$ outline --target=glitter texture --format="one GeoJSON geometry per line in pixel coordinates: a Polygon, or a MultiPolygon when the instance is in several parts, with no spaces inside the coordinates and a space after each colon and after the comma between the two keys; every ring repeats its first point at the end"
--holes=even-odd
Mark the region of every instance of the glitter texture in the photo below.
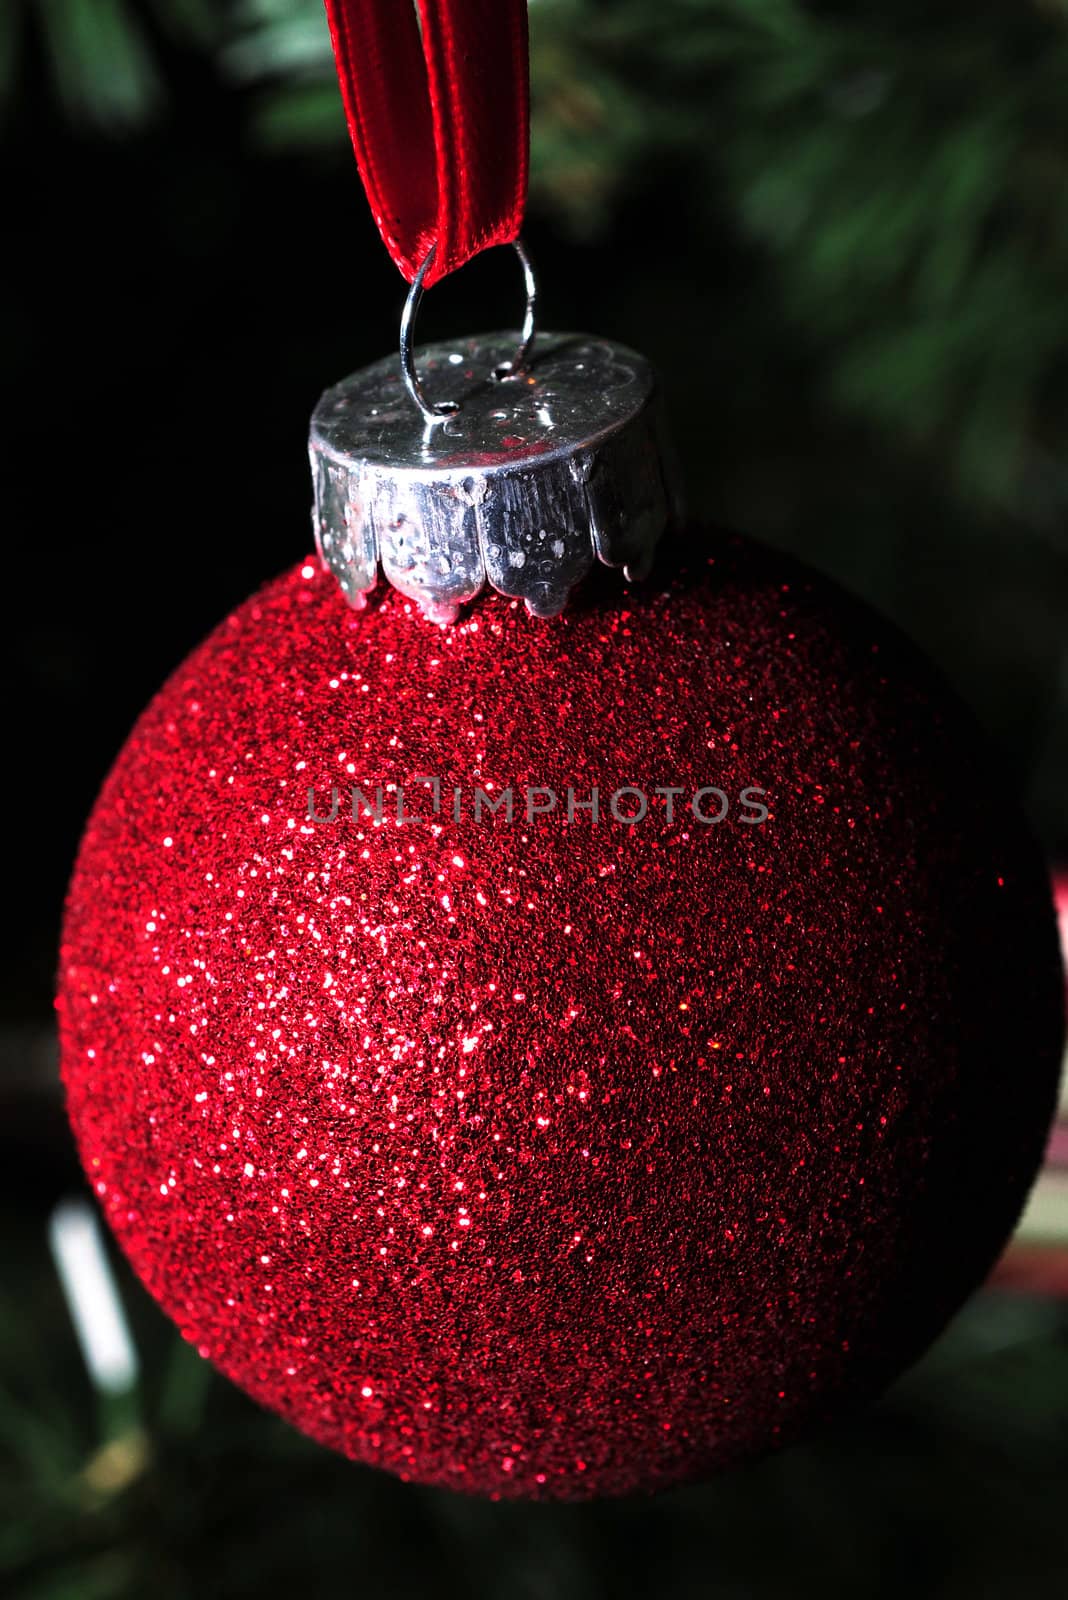
{"type": "Polygon", "coordinates": [[[407,1477],[490,1494],[569,1498],[667,1485],[769,1448],[873,1392],[920,1351],[996,1257],[1032,1180],[1053,1106],[1061,1027],[1061,978],[1048,880],[1004,775],[948,692],[886,625],[804,569],[727,539],[684,563],[669,559],[621,604],[591,591],[551,624],[492,594],[452,629],[435,629],[389,588],[355,614],[312,561],[265,587],[194,652],[144,713],[107,780],[85,835],[70,891],[59,972],[63,1071],[84,1164],[107,1217],[145,1283],[200,1351],[251,1394],[324,1443],[407,1477]],[[577,812],[454,819],[450,789],[686,789],[670,823],[661,798],[634,827],[577,812]],[[701,786],[766,789],[766,823],[697,825],[685,799],[701,786]],[[441,780],[441,814],[416,782],[408,820],[350,814],[349,787],[409,786],[422,775],[441,780]],[[342,797],[334,822],[307,820],[308,788],[324,813],[332,785],[342,797]]]}

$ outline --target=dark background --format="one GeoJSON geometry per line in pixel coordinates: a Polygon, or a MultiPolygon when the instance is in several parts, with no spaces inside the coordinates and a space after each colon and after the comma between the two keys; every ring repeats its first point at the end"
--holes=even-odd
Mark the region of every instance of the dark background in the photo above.
{"type": "MultiPolygon", "coordinates": [[[[321,388],[393,347],[403,287],[373,230],[347,148],[318,0],[6,0],[0,27],[0,178],[5,224],[0,330],[5,401],[7,900],[0,984],[0,1202],[6,1250],[0,1305],[0,1577],[18,1600],[314,1594],[525,1596],[1006,1595],[1044,1594],[1068,1577],[1068,1349],[1062,1228],[971,1305],[926,1361],[869,1415],[828,1438],[712,1484],[641,1503],[570,1508],[494,1506],[396,1483],[321,1453],[210,1376],[116,1262],[145,1370],[142,1388],[117,1408],[94,1401],[47,1254],[44,1223],[55,1201],[81,1185],[56,1086],[49,1022],[58,918],[78,835],[96,790],[137,712],[189,649],[249,591],[311,548],[306,420],[321,388]]],[[[1021,794],[1054,863],[1068,853],[1068,5],[1047,3],[803,5],[797,0],[534,0],[532,19],[535,100],[533,197],[527,239],[540,271],[544,326],[599,331],[640,347],[661,366],[696,513],[798,553],[889,613],[940,662],[991,731],[990,801],[1021,794]]],[[[429,296],[420,326],[425,337],[515,323],[520,293],[515,263],[498,251],[429,296]]]]}

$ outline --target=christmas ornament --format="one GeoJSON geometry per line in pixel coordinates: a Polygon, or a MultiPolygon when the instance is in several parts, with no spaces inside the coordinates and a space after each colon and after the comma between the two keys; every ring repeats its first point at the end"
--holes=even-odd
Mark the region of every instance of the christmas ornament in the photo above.
{"type": "Polygon", "coordinates": [[[764,1448],[876,1387],[921,1349],[997,1255],[1038,1165],[1057,1078],[1061,976],[1046,872],[981,743],[933,677],[873,617],[819,581],[745,545],[726,545],[681,571],[666,563],[620,607],[594,592],[549,624],[495,594],[444,631],[388,586],[355,613],[311,560],[254,596],[183,665],[138,723],[94,810],[72,884],[62,951],[60,1018],[70,1111],[99,1200],[142,1278],[190,1339],[230,1377],[323,1442],[410,1477],[499,1494],[576,1496],[667,1484],[764,1448]]]}
{"type": "Polygon", "coordinates": [[[740,542],[689,535],[632,589],[679,510],[655,380],[642,358],[602,339],[534,334],[532,273],[522,333],[413,350],[422,287],[488,243],[516,241],[526,167],[522,8],[512,0],[451,0],[411,7],[328,0],[354,140],[382,232],[411,285],[398,368],[375,366],[326,392],[311,423],[319,560],[308,560],[246,602],[177,672],[140,719],[106,783],[84,837],[66,907],[58,997],[64,1079],[83,1160],[106,1215],[144,1282],[203,1354],[256,1397],[326,1444],[410,1478],[498,1495],[572,1497],[669,1485],[783,1441],[876,1389],[921,1350],[996,1257],[1033,1178],[1053,1104],[1061,1015],[1060,968],[1045,869],[973,729],[941,685],[884,624],[813,575],[740,542]],[[405,140],[384,134],[402,82],[426,73],[405,140]]]}

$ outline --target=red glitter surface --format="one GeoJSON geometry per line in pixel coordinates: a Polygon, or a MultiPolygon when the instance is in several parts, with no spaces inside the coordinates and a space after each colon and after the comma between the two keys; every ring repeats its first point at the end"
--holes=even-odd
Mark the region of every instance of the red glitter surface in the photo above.
{"type": "Polygon", "coordinates": [[[219,627],[174,675],[137,724],[93,810],[71,886],[61,953],[59,1011],[69,1108],[91,1185],[143,1281],[203,1354],[251,1394],[327,1445],[412,1478],[490,1494],[571,1497],[669,1485],[781,1442],[875,1390],[921,1350],[991,1264],[1026,1195],[1052,1110],[1061,1032],[1061,974],[1047,877],[1003,774],[947,691],[881,621],[799,567],[725,540],[620,598],[616,575],[551,624],[491,595],[460,626],[437,630],[388,588],[354,614],[312,561],[270,584],[219,627]],[[348,792],[404,786],[411,814],[352,817],[348,792]],[[650,795],[649,814],[630,827],[606,814],[608,797],[626,784],[650,795]],[[711,785],[731,799],[722,824],[698,824],[688,795],[711,785]],[[470,815],[477,787],[517,793],[515,818],[470,815]],[[768,821],[746,825],[733,798],[747,785],[767,790],[768,821]],[[561,804],[526,822],[526,787],[554,788],[561,804]],[[307,820],[308,787],[325,817],[333,785],[341,797],[335,821],[307,820]],[[602,817],[564,806],[598,786],[602,817]],[[435,814],[423,775],[441,780],[442,812],[435,814]],[[656,787],[680,788],[671,819],[656,787]]]}

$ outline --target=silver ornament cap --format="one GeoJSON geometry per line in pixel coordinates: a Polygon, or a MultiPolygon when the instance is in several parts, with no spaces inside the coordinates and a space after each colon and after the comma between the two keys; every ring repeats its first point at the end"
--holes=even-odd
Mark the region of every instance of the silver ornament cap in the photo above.
{"type": "Polygon", "coordinates": [[[561,612],[572,589],[598,561],[636,580],[648,572],[658,540],[680,511],[677,478],[655,373],[645,358],[608,339],[542,332],[516,356],[515,335],[497,334],[427,346],[406,375],[394,355],[356,373],[324,392],[311,418],[309,449],[314,486],[314,528],[320,558],[337,578],[350,604],[362,605],[381,568],[387,580],[438,622],[449,622],[486,586],[523,601],[530,612],[546,618],[561,612]]]}

